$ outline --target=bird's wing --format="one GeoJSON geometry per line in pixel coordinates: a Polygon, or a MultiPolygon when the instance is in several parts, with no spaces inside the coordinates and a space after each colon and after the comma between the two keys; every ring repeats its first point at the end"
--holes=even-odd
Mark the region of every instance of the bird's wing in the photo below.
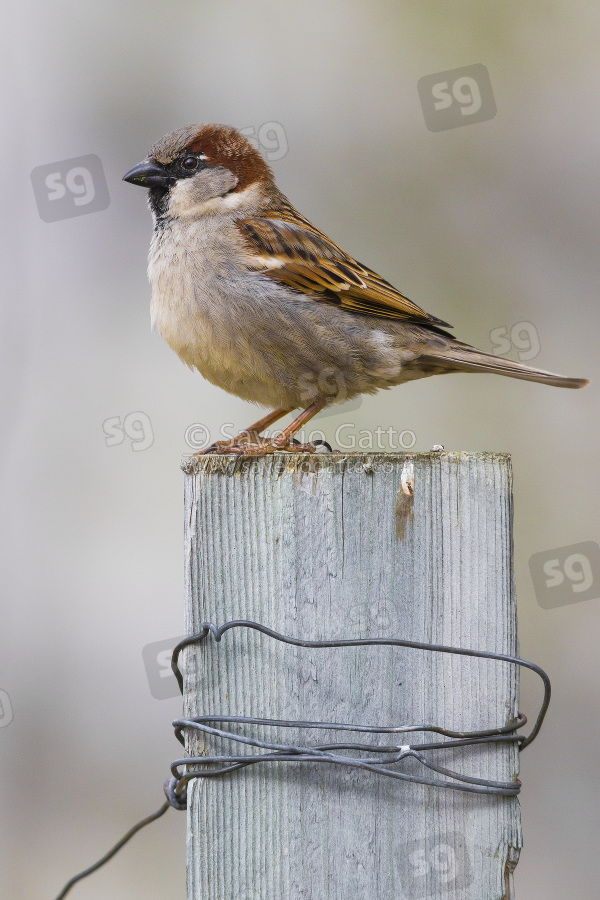
{"type": "Polygon", "coordinates": [[[285,209],[258,217],[238,220],[237,225],[245,239],[252,266],[267,276],[318,300],[332,303],[348,311],[397,319],[407,319],[430,325],[450,327],[447,323],[428,314],[393,287],[390,283],[348,255],[295,210],[285,209]]]}

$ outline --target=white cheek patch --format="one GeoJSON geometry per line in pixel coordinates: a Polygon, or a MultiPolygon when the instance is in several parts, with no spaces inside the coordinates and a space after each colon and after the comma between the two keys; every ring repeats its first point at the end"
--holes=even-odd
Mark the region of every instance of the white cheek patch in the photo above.
{"type": "Polygon", "coordinates": [[[187,217],[201,215],[207,202],[221,198],[237,184],[237,178],[230,171],[224,169],[206,170],[193,177],[179,179],[170,189],[168,213],[175,217],[187,217]]]}
{"type": "Polygon", "coordinates": [[[192,179],[182,179],[174,184],[171,188],[169,193],[168,214],[174,217],[180,217],[188,215],[192,213],[197,203],[194,189],[192,185],[192,179]]]}
{"type": "Polygon", "coordinates": [[[223,169],[224,178],[217,177],[211,182],[199,185],[196,178],[180,180],[171,188],[169,202],[168,215],[181,218],[196,218],[211,214],[228,213],[247,210],[251,211],[255,204],[259,202],[261,196],[258,186],[254,184],[240,192],[230,192],[238,181],[232,173],[223,169]]]}
{"type": "Polygon", "coordinates": [[[178,208],[181,208],[190,203],[191,199],[190,192],[189,180],[185,179],[177,182],[171,186],[169,194],[169,212],[173,211],[178,208]]]}

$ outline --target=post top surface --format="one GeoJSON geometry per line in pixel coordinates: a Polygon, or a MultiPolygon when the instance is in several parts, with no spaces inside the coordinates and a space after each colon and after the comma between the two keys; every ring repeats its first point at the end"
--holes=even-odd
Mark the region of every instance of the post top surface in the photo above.
{"type": "Polygon", "coordinates": [[[414,463],[432,463],[444,461],[457,464],[469,462],[502,462],[510,464],[511,454],[507,452],[493,451],[435,451],[421,452],[363,452],[299,453],[281,452],[262,457],[240,457],[233,454],[219,455],[215,454],[184,457],[181,466],[182,471],[188,475],[220,473],[231,474],[243,472],[251,468],[258,471],[293,472],[321,470],[329,468],[339,468],[340,472],[349,466],[363,466],[368,473],[369,468],[391,471],[394,467],[403,466],[408,459],[414,463]]]}

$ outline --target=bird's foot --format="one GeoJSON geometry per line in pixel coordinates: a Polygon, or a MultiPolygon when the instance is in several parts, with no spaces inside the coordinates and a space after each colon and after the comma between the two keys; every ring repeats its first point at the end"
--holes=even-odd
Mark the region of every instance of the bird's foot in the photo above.
{"type": "Polygon", "coordinates": [[[193,455],[217,454],[219,455],[232,454],[245,457],[255,457],[268,455],[277,452],[308,453],[332,452],[332,448],[326,441],[322,440],[306,443],[301,443],[294,438],[295,434],[325,405],[323,401],[317,401],[300,413],[300,415],[277,436],[271,438],[261,437],[261,432],[291,410],[287,408],[280,408],[267,415],[232,439],[215,442],[205,450],[199,452],[193,455]]]}
{"type": "Polygon", "coordinates": [[[268,455],[277,452],[304,453],[312,453],[323,452],[322,448],[326,447],[326,452],[331,450],[328,444],[322,441],[303,443],[299,443],[292,438],[286,441],[279,438],[262,438],[257,435],[254,441],[248,440],[237,444],[232,441],[221,441],[202,453],[213,453],[222,455],[233,454],[243,457],[256,457],[268,455]]]}
{"type": "Polygon", "coordinates": [[[207,448],[194,454],[198,456],[212,453],[223,454],[235,452],[234,448],[237,448],[248,443],[257,444],[262,440],[256,431],[248,429],[231,439],[218,441],[214,443],[207,448]]]}

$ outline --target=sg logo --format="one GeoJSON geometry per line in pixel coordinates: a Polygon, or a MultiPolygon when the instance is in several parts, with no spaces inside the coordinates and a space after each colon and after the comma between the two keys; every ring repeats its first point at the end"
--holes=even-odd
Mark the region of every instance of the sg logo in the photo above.
{"type": "Polygon", "coordinates": [[[268,161],[275,161],[283,158],[288,152],[288,143],[285,129],[281,123],[274,121],[269,121],[258,127],[250,126],[240,129],[241,133],[245,135],[257,149],[264,153],[268,161]]]}
{"type": "Polygon", "coordinates": [[[10,725],[13,719],[13,711],[11,701],[8,693],[4,690],[0,688],[0,728],[10,725]]]}
{"type": "Polygon", "coordinates": [[[104,420],[103,425],[106,446],[114,446],[122,444],[127,436],[131,442],[131,449],[137,452],[147,449],[154,443],[154,436],[150,418],[145,412],[138,411],[127,414],[122,421],[120,415],[104,420]]]}
{"type": "Polygon", "coordinates": [[[182,640],[182,636],[145,645],[142,651],[143,660],[151,693],[155,699],[168,699],[180,696],[178,684],[171,668],[171,660],[174,647],[182,640]]]}
{"type": "Polygon", "coordinates": [[[589,541],[531,555],[529,564],[536,597],[540,606],[547,609],[585,600],[600,598],[600,548],[597,543],[589,541]]]}
{"type": "Polygon", "coordinates": [[[515,323],[510,329],[506,326],[501,326],[491,330],[490,337],[493,352],[501,356],[510,353],[513,347],[518,351],[517,355],[520,361],[527,361],[536,358],[539,354],[541,349],[539,337],[537,330],[533,324],[526,321],[515,323]]]}
{"type": "Polygon", "coordinates": [[[441,835],[432,842],[414,841],[408,845],[407,850],[409,884],[402,884],[410,900],[426,900],[433,888],[438,896],[449,896],[459,889],[461,893],[473,882],[473,869],[464,838],[456,832],[450,832],[441,835]]]}
{"type": "Polygon", "coordinates": [[[496,115],[496,106],[489,75],[487,68],[480,63],[469,66],[425,76],[418,81],[418,89],[426,125],[430,131],[439,131],[488,120],[496,115]]]}
{"type": "Polygon", "coordinates": [[[92,154],[37,167],[30,174],[40,217],[47,223],[106,209],[109,204],[108,188],[101,161],[96,155],[92,154]]]}

